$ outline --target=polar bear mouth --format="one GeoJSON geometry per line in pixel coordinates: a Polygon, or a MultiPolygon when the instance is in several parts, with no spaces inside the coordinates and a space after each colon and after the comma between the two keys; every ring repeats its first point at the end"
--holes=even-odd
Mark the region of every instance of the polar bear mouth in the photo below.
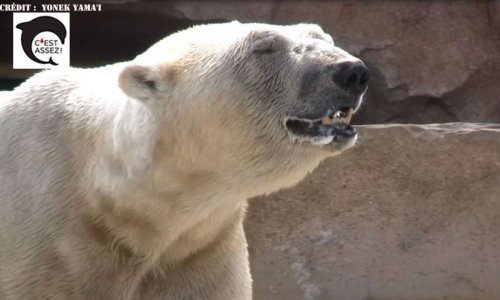
{"type": "Polygon", "coordinates": [[[352,107],[343,107],[337,110],[329,110],[324,117],[314,120],[295,117],[285,117],[284,124],[291,138],[300,142],[307,141],[316,145],[324,145],[355,137],[357,134],[356,130],[350,124],[354,110],[352,107]]]}

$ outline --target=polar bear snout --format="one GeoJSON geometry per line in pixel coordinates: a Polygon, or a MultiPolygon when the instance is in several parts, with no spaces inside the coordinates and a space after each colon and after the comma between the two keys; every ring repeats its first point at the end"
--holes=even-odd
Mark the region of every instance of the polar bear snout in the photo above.
{"type": "Polygon", "coordinates": [[[339,64],[334,72],[332,77],[335,83],[340,87],[344,89],[348,92],[356,96],[360,96],[367,88],[369,79],[370,77],[368,68],[365,65],[360,59],[355,61],[349,61],[343,62],[339,64]]]}
{"type": "Polygon", "coordinates": [[[335,48],[335,54],[339,53],[344,56],[338,61],[332,62],[328,60],[331,56],[325,54],[326,66],[312,71],[310,69],[304,74],[299,95],[305,105],[301,113],[291,114],[284,120],[284,125],[292,139],[305,144],[309,143],[318,146],[325,146],[329,144],[328,149],[333,150],[346,149],[355,143],[357,131],[350,123],[353,115],[359,108],[363,99],[363,96],[367,89],[370,76],[369,70],[362,61],[338,48],[335,48]]]}

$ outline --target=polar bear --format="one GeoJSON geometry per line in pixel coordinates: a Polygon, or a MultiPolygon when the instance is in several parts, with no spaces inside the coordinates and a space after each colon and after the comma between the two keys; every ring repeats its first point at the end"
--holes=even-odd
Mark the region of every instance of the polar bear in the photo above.
{"type": "Polygon", "coordinates": [[[332,38],[317,25],[305,24],[285,26],[231,22],[197,26],[168,36],[131,61],[90,69],[55,69],[36,74],[11,92],[0,103],[0,298],[4,300],[18,299],[134,299],[215,299],[220,300],[251,299],[252,293],[246,241],[242,223],[249,198],[295,185],[326,158],[344,151],[355,144],[357,132],[349,123],[352,113],[359,107],[367,87],[369,72],[362,62],[334,45],[332,38]]]}

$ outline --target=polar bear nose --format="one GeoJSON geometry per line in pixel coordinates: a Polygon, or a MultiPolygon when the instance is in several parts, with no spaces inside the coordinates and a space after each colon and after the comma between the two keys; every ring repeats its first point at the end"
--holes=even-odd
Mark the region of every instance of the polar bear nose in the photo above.
{"type": "Polygon", "coordinates": [[[337,65],[335,73],[333,75],[333,80],[340,86],[345,89],[349,92],[357,94],[363,92],[367,87],[370,75],[368,69],[362,61],[346,61],[348,62],[343,62],[337,65]]]}

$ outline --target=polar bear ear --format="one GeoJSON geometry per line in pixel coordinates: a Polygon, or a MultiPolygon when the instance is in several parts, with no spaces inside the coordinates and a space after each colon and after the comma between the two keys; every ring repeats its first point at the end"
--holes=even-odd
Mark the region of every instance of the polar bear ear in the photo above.
{"type": "Polygon", "coordinates": [[[280,44],[280,36],[273,32],[267,31],[256,31],[251,34],[253,40],[251,45],[251,49],[253,53],[258,54],[269,54],[275,52],[279,50],[280,44]]]}
{"type": "Polygon", "coordinates": [[[129,65],[122,70],[118,79],[120,87],[124,93],[131,97],[142,100],[149,99],[156,95],[160,91],[163,84],[161,76],[154,70],[150,67],[138,65],[129,65]]]}

